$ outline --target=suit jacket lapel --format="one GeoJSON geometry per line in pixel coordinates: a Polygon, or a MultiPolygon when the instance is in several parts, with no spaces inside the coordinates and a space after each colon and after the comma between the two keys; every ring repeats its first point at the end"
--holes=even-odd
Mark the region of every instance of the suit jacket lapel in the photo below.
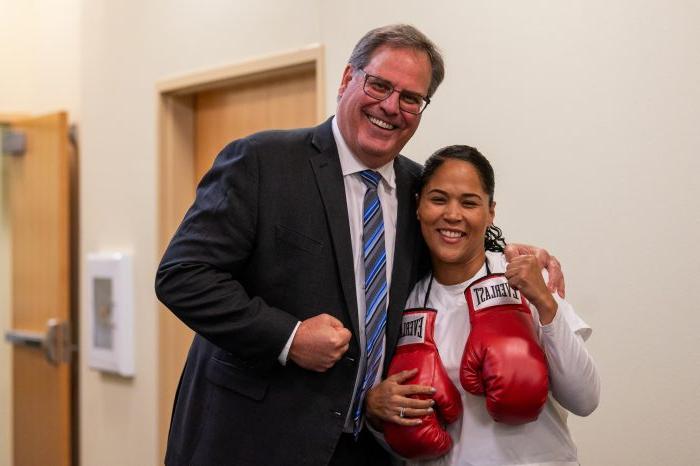
{"type": "Polygon", "coordinates": [[[386,355],[384,369],[386,371],[398,338],[403,309],[411,287],[415,279],[418,228],[415,216],[416,208],[414,194],[415,175],[411,174],[406,166],[406,162],[398,157],[394,164],[396,179],[398,207],[394,256],[386,332],[386,355]]]}
{"type": "Polygon", "coordinates": [[[312,137],[312,143],[320,153],[310,159],[324,207],[326,219],[329,226],[338,267],[342,290],[348,310],[354,336],[359,346],[359,327],[355,285],[354,268],[349,224],[343,177],[336,145],[333,136],[331,126],[331,118],[323,124],[317,127],[312,137]]]}
{"type": "MultiPolygon", "coordinates": [[[[311,143],[320,152],[309,159],[311,164],[324,207],[326,219],[329,226],[336,258],[342,289],[352,326],[353,335],[359,345],[359,323],[356,297],[354,267],[349,224],[342,171],[336,146],[331,127],[331,118],[314,130],[311,143]]],[[[403,308],[417,273],[418,227],[415,218],[416,207],[413,191],[416,175],[411,173],[405,160],[398,156],[394,164],[396,178],[398,206],[394,257],[386,331],[386,351],[384,369],[388,367],[398,337],[403,308]]]]}

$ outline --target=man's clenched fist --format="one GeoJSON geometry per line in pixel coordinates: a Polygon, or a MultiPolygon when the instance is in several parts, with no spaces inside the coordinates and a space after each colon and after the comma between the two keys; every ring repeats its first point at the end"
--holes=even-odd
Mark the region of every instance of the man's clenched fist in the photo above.
{"type": "Polygon", "coordinates": [[[292,342],[289,353],[289,358],[302,368],[319,372],[324,372],[332,367],[343,355],[348,350],[351,333],[339,320],[327,314],[320,314],[301,322],[292,342]]]}

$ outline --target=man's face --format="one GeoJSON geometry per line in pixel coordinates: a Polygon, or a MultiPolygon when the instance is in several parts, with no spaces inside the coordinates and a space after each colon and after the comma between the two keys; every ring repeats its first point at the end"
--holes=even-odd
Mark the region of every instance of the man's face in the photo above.
{"type": "Polygon", "coordinates": [[[339,90],[339,99],[337,112],[339,128],[346,142],[353,153],[370,168],[377,168],[393,160],[412,136],[418,127],[421,116],[399,110],[399,92],[407,91],[426,96],[430,83],[432,70],[430,60],[425,52],[413,49],[381,46],[374,53],[370,61],[364,68],[365,72],[390,82],[398,92],[393,92],[386,100],[380,101],[366,95],[363,89],[365,74],[348,65],[344,72],[339,90]]]}

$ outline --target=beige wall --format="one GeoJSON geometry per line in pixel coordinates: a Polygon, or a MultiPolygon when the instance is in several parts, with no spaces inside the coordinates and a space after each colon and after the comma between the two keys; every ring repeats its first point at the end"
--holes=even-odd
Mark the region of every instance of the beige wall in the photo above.
{"type": "MultiPolygon", "coordinates": [[[[0,33],[29,36],[11,43],[20,51],[41,50],[28,61],[0,48],[11,60],[0,78],[0,111],[36,111],[64,107],[81,118],[81,257],[95,250],[123,249],[134,252],[136,316],[136,377],[130,380],[103,376],[81,365],[81,457],[84,465],[150,464],[157,461],[156,429],[157,317],[151,282],[158,259],[156,231],[156,82],[168,77],[320,42],[326,44],[328,114],[333,112],[337,82],[353,43],[370,27],[399,20],[415,24],[442,46],[447,60],[447,77],[425,114],[420,130],[405,152],[421,162],[436,147],[454,143],[476,144],[493,162],[497,173],[497,220],[510,239],[546,245],[564,262],[570,300],[595,330],[589,345],[603,377],[602,405],[589,419],[570,419],[583,465],[694,465],[700,457],[698,418],[700,414],[697,332],[700,328],[700,315],[685,292],[696,279],[699,255],[691,240],[700,236],[700,187],[697,183],[700,109],[700,7],[693,1],[533,2],[438,1],[408,0],[397,2],[314,0],[214,2],[73,0],[65,14],[66,2],[0,0],[0,9],[21,21],[0,33]],[[77,46],[63,61],[53,58],[65,52],[61,40],[77,46]],[[51,87],[51,76],[69,76],[60,88],[51,87]],[[65,18],[60,27],[48,19],[65,18]]],[[[0,432],[3,428],[3,386],[7,386],[7,371],[0,373],[0,432]]],[[[3,360],[5,348],[0,350],[0,371],[6,371],[3,360]]],[[[4,436],[0,436],[0,466],[2,461],[4,436]]]]}
{"type": "Polygon", "coordinates": [[[38,113],[65,110],[69,111],[73,121],[79,117],[80,9],[80,0],[0,0],[2,24],[0,32],[0,111],[16,113],[38,113]]]}

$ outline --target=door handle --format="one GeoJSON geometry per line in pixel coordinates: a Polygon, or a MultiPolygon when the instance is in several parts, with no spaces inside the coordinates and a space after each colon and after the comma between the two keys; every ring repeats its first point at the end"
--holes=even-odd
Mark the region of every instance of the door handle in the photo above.
{"type": "Polygon", "coordinates": [[[64,362],[69,363],[71,359],[71,353],[75,348],[71,343],[70,332],[70,328],[67,322],[54,319],[47,320],[47,331],[44,333],[19,330],[10,330],[5,333],[5,339],[13,345],[35,348],[43,351],[47,361],[54,365],[64,362]]]}

